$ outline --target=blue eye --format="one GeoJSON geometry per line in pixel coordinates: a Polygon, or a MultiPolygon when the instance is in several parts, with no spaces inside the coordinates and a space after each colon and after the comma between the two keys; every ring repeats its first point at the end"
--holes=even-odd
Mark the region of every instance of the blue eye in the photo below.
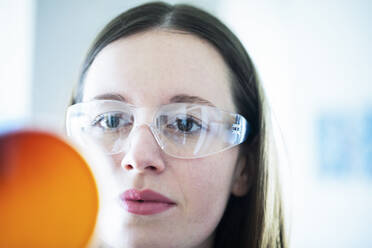
{"type": "Polygon", "coordinates": [[[178,119],[176,120],[177,124],[177,128],[181,131],[185,132],[189,132],[194,131],[195,128],[199,128],[200,127],[193,119],[189,118],[185,119],[178,119]]]}
{"type": "Polygon", "coordinates": [[[167,125],[168,130],[169,129],[173,129],[175,132],[179,132],[183,134],[190,134],[198,132],[203,128],[202,124],[197,120],[195,118],[188,116],[184,116],[186,117],[176,117],[173,123],[167,125]]]}
{"type": "Polygon", "coordinates": [[[110,131],[114,131],[123,127],[131,126],[132,122],[131,118],[128,114],[120,112],[108,112],[97,116],[94,120],[93,119],[92,126],[99,127],[105,130],[110,131]]]}

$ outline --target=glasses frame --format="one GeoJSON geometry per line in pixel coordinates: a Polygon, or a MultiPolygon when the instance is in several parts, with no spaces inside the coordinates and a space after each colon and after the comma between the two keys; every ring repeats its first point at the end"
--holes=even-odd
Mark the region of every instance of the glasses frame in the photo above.
{"type": "MultiPolygon", "coordinates": [[[[77,103],[68,107],[66,113],[66,128],[67,136],[72,137],[72,127],[71,129],[72,122],[72,118],[78,117],[85,114],[80,113],[80,109],[87,105],[92,105],[95,103],[100,104],[109,103],[117,105],[126,105],[122,109],[116,108],[112,110],[103,112],[102,114],[106,112],[117,111],[123,111],[123,109],[130,109],[133,116],[136,116],[135,112],[142,109],[153,109],[152,123],[144,122],[139,123],[133,122],[135,123],[130,131],[131,133],[136,127],[144,125],[148,126],[157,143],[163,151],[170,156],[181,159],[192,159],[201,158],[213,155],[222,152],[238,145],[244,142],[248,137],[250,133],[250,127],[249,123],[246,118],[239,114],[226,111],[219,109],[219,108],[203,104],[191,103],[187,102],[181,103],[172,103],[150,108],[146,107],[137,107],[122,101],[116,100],[94,100],[87,102],[83,102],[77,103]],[[212,108],[220,112],[225,114],[234,115],[236,120],[240,120],[238,124],[233,124],[231,130],[234,134],[238,134],[240,138],[239,141],[218,151],[207,153],[202,155],[190,156],[180,156],[172,154],[167,151],[163,142],[159,136],[159,131],[155,126],[157,114],[158,114],[162,107],[174,104],[187,104],[191,106],[196,106],[212,108]]],[[[105,154],[110,155],[118,154],[124,151],[121,150],[117,152],[105,152],[105,154]]]]}

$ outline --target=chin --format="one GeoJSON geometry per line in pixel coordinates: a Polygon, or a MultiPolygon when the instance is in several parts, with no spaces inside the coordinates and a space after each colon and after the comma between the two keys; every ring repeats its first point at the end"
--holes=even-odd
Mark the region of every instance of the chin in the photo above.
{"type": "Polygon", "coordinates": [[[117,218],[115,223],[111,223],[111,225],[105,220],[105,225],[102,224],[99,230],[99,236],[102,243],[102,247],[117,248],[162,248],[185,247],[182,246],[171,244],[177,240],[174,240],[174,233],[162,233],[164,232],[159,233],[162,229],[161,225],[155,229],[147,228],[140,224],[139,226],[135,226],[132,220],[129,226],[125,218],[117,218]],[[121,225],[118,225],[118,222],[121,223],[121,225]]]}
{"type": "MultiPolygon", "coordinates": [[[[167,239],[168,240],[160,240],[157,236],[157,238],[152,237],[152,235],[147,234],[143,235],[123,234],[122,237],[118,237],[114,240],[102,240],[104,245],[103,247],[124,248],[174,248],[183,247],[185,246],[172,244],[172,241],[167,239]]],[[[169,238],[171,238],[173,234],[169,234],[169,238]]]]}

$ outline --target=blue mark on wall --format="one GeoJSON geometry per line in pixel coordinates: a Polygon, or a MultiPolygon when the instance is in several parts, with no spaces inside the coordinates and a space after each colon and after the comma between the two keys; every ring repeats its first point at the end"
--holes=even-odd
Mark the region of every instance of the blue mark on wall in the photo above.
{"type": "Polygon", "coordinates": [[[337,179],[341,178],[362,177],[372,179],[372,110],[358,113],[336,113],[332,112],[320,115],[317,121],[316,128],[316,135],[319,166],[319,172],[321,177],[333,178],[337,179]]]}
{"type": "Polygon", "coordinates": [[[363,170],[371,179],[372,177],[372,110],[370,110],[364,115],[363,122],[363,131],[362,138],[361,147],[363,162],[363,170]]]}

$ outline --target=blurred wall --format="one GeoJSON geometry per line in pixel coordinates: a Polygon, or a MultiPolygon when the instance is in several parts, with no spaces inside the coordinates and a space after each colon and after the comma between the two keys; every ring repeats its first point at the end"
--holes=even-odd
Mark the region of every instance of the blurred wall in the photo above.
{"type": "Polygon", "coordinates": [[[31,96],[30,91],[31,87],[32,65],[33,32],[34,12],[34,1],[30,0],[0,0],[0,28],[1,32],[0,39],[0,122],[23,118],[29,115],[31,109],[30,105],[31,101],[31,96]]]}

